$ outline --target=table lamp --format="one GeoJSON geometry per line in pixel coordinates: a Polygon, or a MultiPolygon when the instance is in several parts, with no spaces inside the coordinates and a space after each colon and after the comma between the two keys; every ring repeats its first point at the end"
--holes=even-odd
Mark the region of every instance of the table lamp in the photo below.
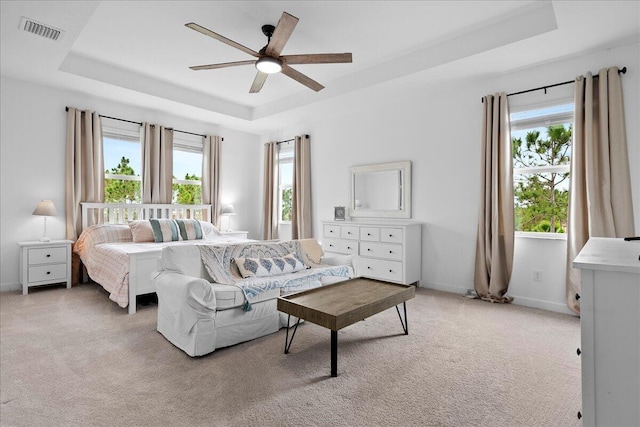
{"type": "Polygon", "coordinates": [[[230,216],[232,215],[236,215],[236,212],[233,205],[231,204],[227,204],[222,207],[221,214],[223,216],[227,216],[229,217],[228,222],[228,227],[226,231],[231,231],[231,220],[230,216]]]}
{"type": "Polygon", "coordinates": [[[50,238],[47,235],[47,227],[46,229],[47,221],[47,216],[56,216],[57,214],[56,208],[51,200],[42,200],[37,206],[35,210],[33,211],[32,215],[38,215],[44,217],[44,234],[40,241],[43,242],[49,242],[50,238]]]}

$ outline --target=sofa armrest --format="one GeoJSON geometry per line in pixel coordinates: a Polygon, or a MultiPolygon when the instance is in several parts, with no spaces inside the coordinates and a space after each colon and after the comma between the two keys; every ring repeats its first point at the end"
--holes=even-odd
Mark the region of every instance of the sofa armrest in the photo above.
{"type": "Polygon", "coordinates": [[[184,333],[189,333],[200,318],[212,317],[216,310],[216,298],[210,283],[204,279],[185,275],[172,271],[156,271],[151,277],[157,293],[159,306],[170,313],[175,320],[177,327],[184,333]]]}

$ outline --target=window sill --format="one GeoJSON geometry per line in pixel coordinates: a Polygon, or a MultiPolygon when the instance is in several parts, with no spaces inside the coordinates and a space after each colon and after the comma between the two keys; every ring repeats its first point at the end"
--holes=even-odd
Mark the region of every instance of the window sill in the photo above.
{"type": "Polygon", "coordinates": [[[523,232],[515,231],[515,237],[518,238],[542,239],[547,240],[562,240],[567,241],[567,233],[553,233],[531,232],[523,232]]]}

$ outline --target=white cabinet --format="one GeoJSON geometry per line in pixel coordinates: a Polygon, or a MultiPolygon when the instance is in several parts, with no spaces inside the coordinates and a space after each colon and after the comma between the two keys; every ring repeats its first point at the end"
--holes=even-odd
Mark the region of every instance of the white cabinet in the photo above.
{"type": "Polygon", "coordinates": [[[640,241],[625,241],[620,238],[590,238],[573,263],[573,267],[581,269],[581,289],[580,293],[581,321],[582,403],[583,426],[617,427],[640,426],[640,241]]]}
{"type": "Polygon", "coordinates": [[[323,237],[322,242],[323,250],[328,253],[348,254],[354,256],[354,267],[358,276],[405,284],[412,284],[420,281],[421,275],[421,224],[413,222],[386,222],[382,223],[359,221],[328,221],[323,223],[323,237]]]}
{"type": "Polygon", "coordinates": [[[17,244],[21,247],[20,260],[21,264],[20,279],[22,285],[23,295],[27,295],[29,287],[66,282],[67,289],[71,287],[71,245],[73,242],[69,240],[56,240],[48,242],[20,242],[17,244]]]}

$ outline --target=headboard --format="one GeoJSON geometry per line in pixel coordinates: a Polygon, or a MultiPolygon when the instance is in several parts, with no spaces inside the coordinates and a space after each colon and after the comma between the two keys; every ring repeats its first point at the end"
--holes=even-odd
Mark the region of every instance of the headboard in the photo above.
{"type": "Polygon", "coordinates": [[[169,204],[134,204],[130,203],[124,204],[100,203],[81,203],[82,207],[82,225],[83,231],[89,224],[88,217],[95,214],[94,222],[112,224],[126,224],[132,220],[140,220],[154,218],[169,218],[182,219],[191,218],[209,222],[211,221],[211,205],[191,205],[169,204]]]}

